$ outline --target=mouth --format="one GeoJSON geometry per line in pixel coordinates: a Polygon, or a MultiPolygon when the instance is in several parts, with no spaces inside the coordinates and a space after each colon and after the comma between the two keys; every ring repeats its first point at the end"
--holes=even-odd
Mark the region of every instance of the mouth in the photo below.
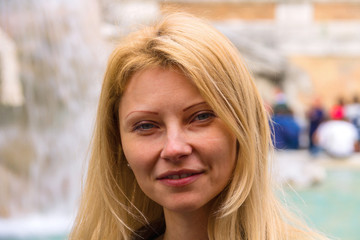
{"type": "Polygon", "coordinates": [[[180,170],[182,171],[169,171],[162,174],[156,179],[169,186],[176,187],[184,186],[192,183],[196,181],[204,172],[204,171],[184,170],[180,170]]]}
{"type": "Polygon", "coordinates": [[[189,170],[181,170],[177,171],[168,171],[164,173],[157,177],[158,180],[167,179],[175,180],[187,178],[189,177],[203,173],[203,171],[189,170]]]}
{"type": "Polygon", "coordinates": [[[177,174],[165,176],[164,178],[161,179],[170,179],[174,180],[186,178],[194,175],[198,174],[200,173],[185,173],[181,174],[177,174]]]}

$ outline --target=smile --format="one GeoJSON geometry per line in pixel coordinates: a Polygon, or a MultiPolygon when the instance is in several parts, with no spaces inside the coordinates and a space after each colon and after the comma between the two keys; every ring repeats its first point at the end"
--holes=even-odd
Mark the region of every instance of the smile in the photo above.
{"type": "Polygon", "coordinates": [[[180,179],[181,179],[189,177],[195,174],[189,173],[188,174],[174,175],[170,175],[164,178],[171,179],[175,179],[173,180],[180,179]]]}
{"type": "Polygon", "coordinates": [[[170,171],[160,175],[157,179],[158,180],[164,184],[171,187],[182,187],[190,184],[195,182],[199,177],[203,175],[203,171],[183,170],[181,171],[170,171]]]}
{"type": "Polygon", "coordinates": [[[165,179],[170,179],[174,180],[186,178],[191,177],[191,176],[203,173],[203,171],[187,169],[181,169],[183,170],[173,171],[167,171],[161,174],[157,177],[158,180],[165,179]]]}

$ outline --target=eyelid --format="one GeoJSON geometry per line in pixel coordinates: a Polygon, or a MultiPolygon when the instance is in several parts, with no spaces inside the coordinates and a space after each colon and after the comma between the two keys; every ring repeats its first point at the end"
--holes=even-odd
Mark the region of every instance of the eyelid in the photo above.
{"type": "Polygon", "coordinates": [[[210,110],[203,110],[199,111],[193,114],[190,119],[192,120],[190,122],[196,121],[205,122],[216,117],[216,113],[215,115],[214,111],[210,110]],[[196,119],[199,115],[203,115],[201,114],[208,114],[212,115],[208,118],[201,120],[195,120],[195,117],[196,119]]]}
{"type": "Polygon", "coordinates": [[[153,128],[158,128],[157,124],[155,122],[146,120],[145,121],[141,121],[137,122],[132,126],[132,129],[135,133],[135,131],[148,132],[152,131],[153,128]],[[147,124],[155,126],[153,127],[149,129],[140,129],[141,125],[142,126],[147,124]]]}

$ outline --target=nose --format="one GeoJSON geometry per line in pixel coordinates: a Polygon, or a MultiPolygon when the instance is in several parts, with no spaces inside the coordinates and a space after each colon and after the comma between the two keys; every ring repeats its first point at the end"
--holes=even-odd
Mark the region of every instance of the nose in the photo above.
{"type": "Polygon", "coordinates": [[[178,129],[175,130],[167,131],[165,142],[162,150],[160,156],[161,158],[172,161],[177,161],[184,158],[192,153],[192,146],[188,143],[186,135],[182,130],[178,129]]]}

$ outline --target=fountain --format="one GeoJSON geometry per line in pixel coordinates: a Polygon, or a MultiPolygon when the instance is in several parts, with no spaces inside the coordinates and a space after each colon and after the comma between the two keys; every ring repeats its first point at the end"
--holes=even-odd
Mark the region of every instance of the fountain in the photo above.
{"type": "Polygon", "coordinates": [[[2,43],[0,47],[0,92],[1,96],[0,109],[0,239],[7,239],[12,237],[36,234],[37,226],[45,234],[67,231],[71,223],[70,217],[74,212],[79,194],[84,160],[85,160],[95,118],[96,104],[108,52],[100,33],[100,14],[98,2],[94,0],[31,0],[27,1],[15,0],[1,0],[0,5],[0,38],[2,43]]]}

